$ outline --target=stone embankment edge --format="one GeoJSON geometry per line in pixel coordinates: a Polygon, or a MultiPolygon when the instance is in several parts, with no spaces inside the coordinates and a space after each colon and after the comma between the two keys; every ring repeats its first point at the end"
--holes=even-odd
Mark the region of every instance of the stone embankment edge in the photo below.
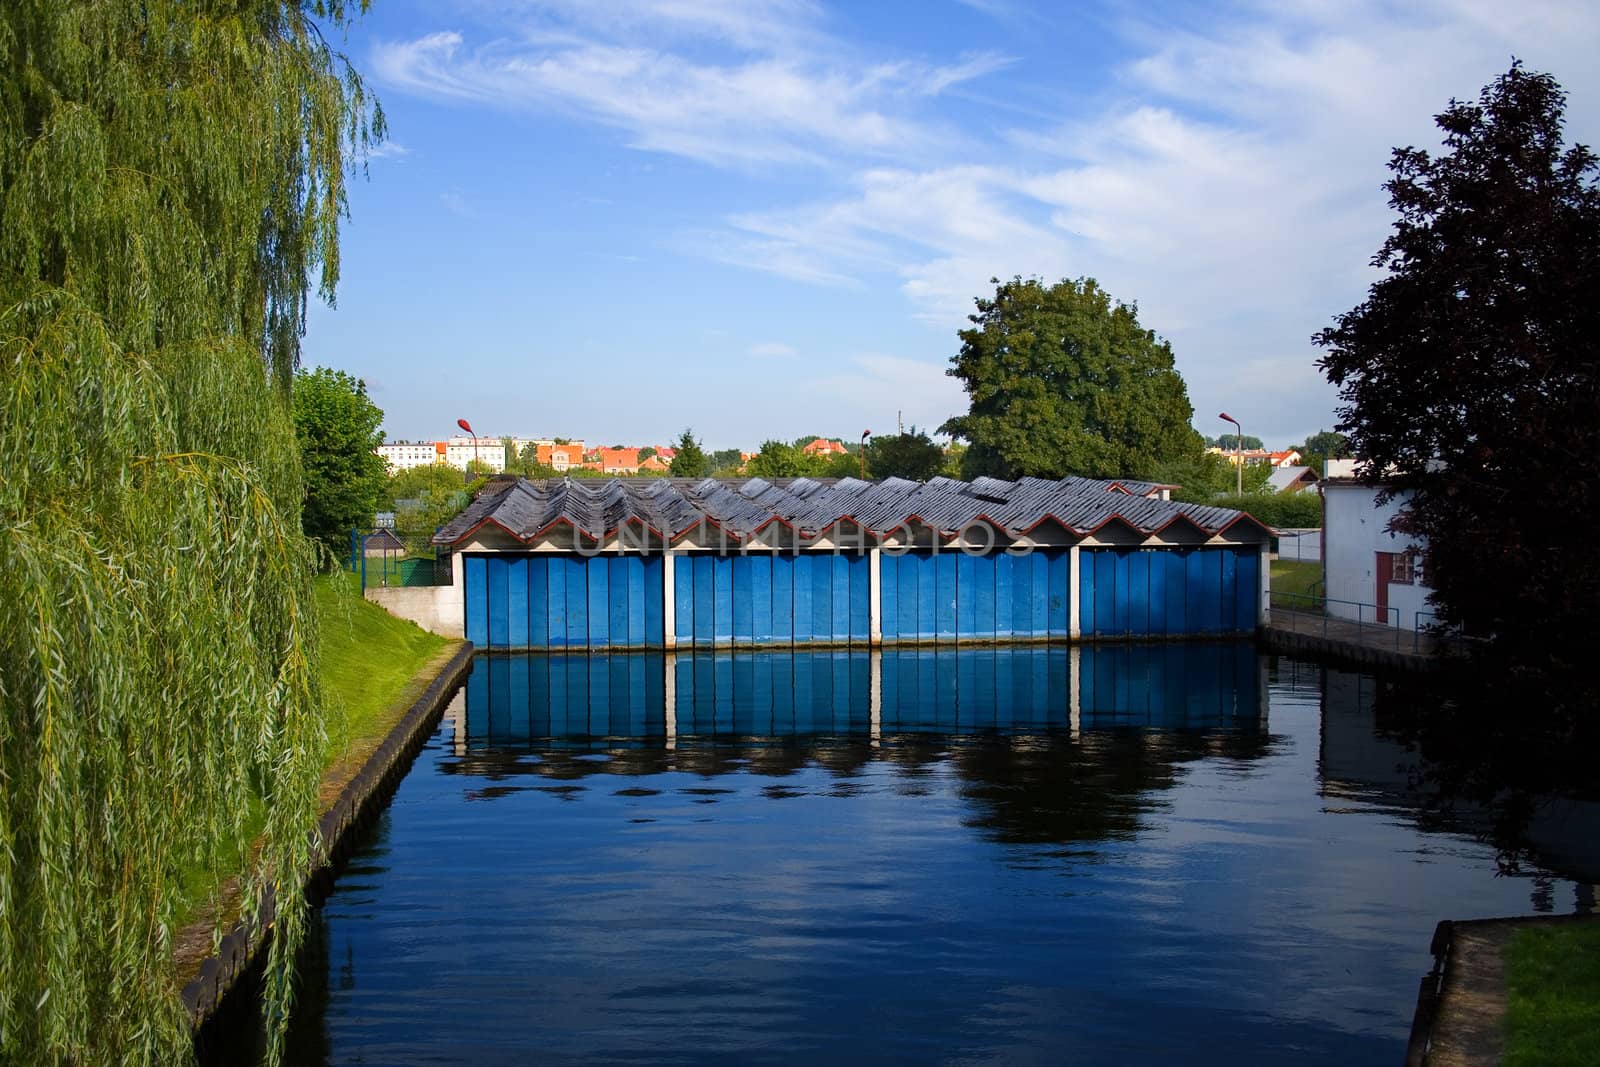
{"type": "Polygon", "coordinates": [[[1464,980],[1461,966],[1453,959],[1457,930],[1472,930],[1480,928],[1499,928],[1509,933],[1521,928],[1600,922],[1600,918],[1593,915],[1542,915],[1464,920],[1443,920],[1438,923],[1430,944],[1430,952],[1434,958],[1433,968],[1421,981],[1405,1061],[1405,1067],[1426,1067],[1438,1058],[1429,1056],[1439,1042],[1441,1014],[1455,987],[1464,980]]]}
{"type": "Polygon", "coordinates": [[[1445,662],[1442,657],[1423,653],[1411,653],[1376,647],[1278,628],[1268,625],[1258,630],[1258,642],[1270,653],[1291,655],[1349,668],[1429,672],[1441,669],[1445,662]]]}
{"type": "MultiPolygon", "coordinates": [[[[331,884],[336,866],[353,846],[354,832],[368,823],[387,799],[440,718],[447,701],[471,668],[474,646],[464,641],[321,817],[313,844],[312,863],[302,890],[311,895],[331,884]]],[[[254,920],[241,918],[223,937],[215,954],[202,961],[180,995],[193,1029],[198,1031],[238,981],[258,963],[269,942],[276,904],[269,886],[254,920]]]]}

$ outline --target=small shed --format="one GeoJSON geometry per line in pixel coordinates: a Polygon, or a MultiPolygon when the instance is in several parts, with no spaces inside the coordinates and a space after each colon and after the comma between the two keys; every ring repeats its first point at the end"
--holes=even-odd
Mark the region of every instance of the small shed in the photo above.
{"type": "Polygon", "coordinates": [[[1268,527],[1242,512],[1130,493],[1129,484],[1079,478],[955,481],[824,479],[653,479],[511,481],[492,483],[433,539],[453,551],[465,635],[483,648],[553,650],[667,647],[821,647],[1210,637],[1253,632],[1266,616],[1268,527]]]}
{"type": "Polygon", "coordinates": [[[362,540],[362,552],[368,558],[404,555],[407,550],[403,541],[396,535],[392,529],[382,528],[364,536],[362,540]]]}

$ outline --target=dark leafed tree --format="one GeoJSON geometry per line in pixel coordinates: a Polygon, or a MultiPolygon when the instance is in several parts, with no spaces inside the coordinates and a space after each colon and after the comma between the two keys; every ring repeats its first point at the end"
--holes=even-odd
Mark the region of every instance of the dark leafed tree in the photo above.
{"type": "Polygon", "coordinates": [[[896,435],[887,435],[872,439],[868,452],[868,467],[872,478],[896,477],[919,481],[924,481],[941,473],[945,460],[943,450],[925,433],[913,426],[907,433],[896,435]]]}
{"type": "Polygon", "coordinates": [[[1347,458],[1351,456],[1349,440],[1338,432],[1325,430],[1311,435],[1302,443],[1293,448],[1301,454],[1300,464],[1311,468],[1321,475],[1326,460],[1347,458]]]}
{"type": "Polygon", "coordinates": [[[1592,657],[1593,613],[1600,600],[1600,566],[1588,520],[1600,512],[1600,477],[1591,460],[1600,450],[1600,206],[1594,155],[1585,147],[1563,145],[1564,95],[1553,78],[1514,66],[1470,103],[1455,101],[1436,119],[1445,136],[1441,155],[1407,147],[1394,151],[1387,190],[1398,218],[1373,263],[1386,272],[1360,304],[1314,338],[1327,351],[1320,364],[1341,392],[1341,422],[1364,476],[1410,494],[1395,527],[1426,539],[1425,572],[1442,619],[1496,640],[1503,652],[1523,646],[1524,659],[1557,669],[1582,667],[1592,657]]]}
{"type": "Polygon", "coordinates": [[[176,0],[9,0],[0,6],[0,471],[0,907],[0,1060],[10,1063],[184,1063],[193,1049],[174,983],[174,928],[201,913],[227,919],[214,890],[240,874],[246,913],[281,886],[264,986],[270,1033],[279,1033],[305,916],[297,886],[309,860],[323,750],[310,582],[313,553],[300,531],[301,475],[289,400],[306,300],[313,286],[332,296],[349,150],[368,143],[375,118],[360,82],[323,39],[353,14],[341,0],[181,3],[176,0]]]}
{"type": "Polygon", "coordinates": [[[351,528],[370,525],[387,480],[386,464],[374,449],[382,442],[382,411],[371,402],[362,381],[342,371],[319,367],[314,371],[301,371],[296,377],[293,394],[293,416],[300,449],[305,490],[302,523],[305,533],[323,542],[336,556],[348,545],[351,528]]]}
{"type": "Polygon", "coordinates": [[[963,345],[947,373],[962,380],[971,403],[968,414],[949,419],[940,429],[969,441],[963,469],[965,475],[1145,477],[1163,462],[1189,457],[1201,450],[1201,437],[1190,427],[1193,411],[1169,345],[1138,324],[1136,307],[1115,301],[1089,278],[1046,286],[1040,280],[1016,278],[998,285],[993,299],[979,298],[971,327],[958,332],[963,345]]]}
{"type": "Polygon", "coordinates": [[[704,477],[710,472],[710,461],[699,442],[693,436],[692,429],[686,428],[677,443],[674,457],[670,464],[669,471],[673,477],[704,477]]]}

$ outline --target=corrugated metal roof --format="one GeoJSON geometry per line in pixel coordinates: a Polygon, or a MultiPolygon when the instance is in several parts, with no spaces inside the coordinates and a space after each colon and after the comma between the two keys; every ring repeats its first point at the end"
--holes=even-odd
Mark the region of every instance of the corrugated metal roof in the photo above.
{"type": "Polygon", "coordinates": [[[1183,519],[1208,535],[1217,535],[1241,521],[1260,531],[1269,528],[1237,510],[1137,496],[1137,488],[1158,488],[1153,483],[1115,482],[1082,478],[1001,480],[983,477],[967,482],[940,477],[923,483],[893,478],[874,483],[855,479],[610,479],[496,480],[434,537],[436,544],[459,543],[487,523],[529,543],[565,524],[596,540],[605,539],[629,524],[671,541],[706,520],[739,541],[778,522],[809,538],[845,520],[877,536],[890,534],[916,519],[948,536],[981,519],[1009,531],[1025,533],[1051,520],[1079,537],[1118,521],[1147,536],[1183,519]]]}

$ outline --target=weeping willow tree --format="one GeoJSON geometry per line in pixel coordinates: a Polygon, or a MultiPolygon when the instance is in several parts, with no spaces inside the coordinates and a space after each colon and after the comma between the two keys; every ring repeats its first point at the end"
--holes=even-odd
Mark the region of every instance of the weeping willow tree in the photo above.
{"type": "MultiPolygon", "coordinates": [[[[314,821],[321,749],[310,591],[313,554],[300,532],[301,482],[288,398],[309,290],[331,299],[338,272],[336,241],[349,158],[381,135],[381,118],[356,75],[324,39],[358,14],[342,0],[6,0],[0,7],[0,794],[0,1062],[179,1062],[192,1054],[171,960],[181,877],[199,869],[219,884],[256,839],[255,808],[266,824],[243,884],[247,912],[268,887],[299,886],[314,821]]],[[[297,891],[280,892],[265,997],[270,1022],[287,1012],[291,958],[304,921],[297,891]]]]}

